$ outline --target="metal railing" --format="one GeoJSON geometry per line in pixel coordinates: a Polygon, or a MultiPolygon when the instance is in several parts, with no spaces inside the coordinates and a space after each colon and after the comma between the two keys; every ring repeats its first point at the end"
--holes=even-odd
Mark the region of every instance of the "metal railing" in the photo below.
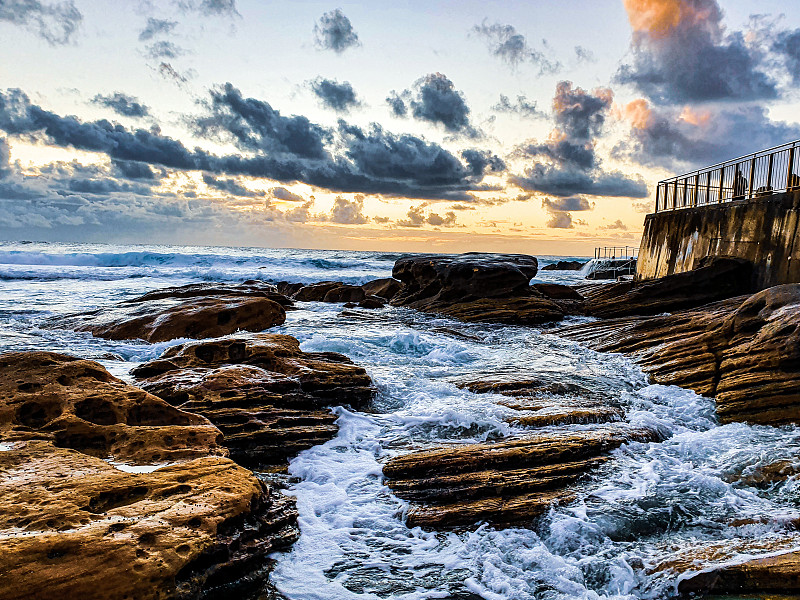
{"type": "Polygon", "coordinates": [[[599,247],[595,249],[594,258],[597,259],[637,259],[639,247],[634,247],[626,246],[620,247],[612,246],[610,247],[599,247]]]}
{"type": "Polygon", "coordinates": [[[800,190],[800,140],[798,140],[721,163],[689,173],[661,181],[657,184],[655,212],[710,205],[733,201],[739,201],[768,196],[776,192],[800,190]]]}

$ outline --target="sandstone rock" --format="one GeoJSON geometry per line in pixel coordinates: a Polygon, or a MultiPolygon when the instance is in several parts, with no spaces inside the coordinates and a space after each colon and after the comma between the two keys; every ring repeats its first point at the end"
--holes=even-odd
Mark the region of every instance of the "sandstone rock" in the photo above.
{"type": "Polygon", "coordinates": [[[362,308],[373,309],[382,308],[386,306],[387,300],[379,296],[366,296],[362,301],[358,303],[358,307],[362,308]]]}
{"type": "Polygon", "coordinates": [[[264,584],[271,565],[267,555],[290,544],[297,536],[295,503],[222,455],[221,433],[203,417],[182,411],[158,398],[111,376],[100,364],[48,352],[19,352],[0,355],[0,491],[0,599],[15,599],[197,598],[258,591],[264,584]],[[118,463],[150,463],[156,461],[170,464],[128,468],[118,463]]]}
{"type": "Polygon", "coordinates": [[[208,418],[225,434],[224,444],[229,448],[233,459],[244,465],[284,467],[287,460],[303,450],[331,439],[336,433],[335,416],[324,407],[344,403],[361,409],[373,396],[372,382],[364,369],[355,365],[345,356],[334,353],[305,353],[300,350],[298,341],[290,336],[261,334],[248,337],[226,338],[180,345],[171,348],[160,358],[135,368],[132,372],[142,387],[170,403],[208,418]]]}
{"type": "Polygon", "coordinates": [[[584,301],[584,297],[572,287],[566,285],[549,283],[538,283],[530,286],[539,293],[546,297],[551,299],[584,301]]]}
{"type": "Polygon", "coordinates": [[[286,314],[282,305],[266,297],[230,296],[213,296],[209,297],[191,297],[183,300],[165,299],[122,303],[93,311],[51,320],[49,326],[89,332],[98,337],[115,340],[132,339],[142,339],[151,343],[182,338],[205,338],[223,336],[240,330],[249,331],[259,331],[284,323],[286,314]]]}
{"type": "Polygon", "coordinates": [[[148,302],[165,299],[181,299],[201,297],[214,297],[219,296],[232,297],[239,296],[248,297],[252,296],[269,298],[285,307],[291,306],[292,302],[286,295],[278,292],[276,286],[256,280],[249,280],[240,284],[230,283],[207,283],[189,284],[184,286],[164,288],[151,291],[125,302],[130,303],[148,302]]]}
{"type": "Polygon", "coordinates": [[[294,295],[293,298],[298,301],[322,301],[328,292],[343,285],[341,282],[331,281],[326,281],[302,286],[294,295]]]}
{"type": "Polygon", "coordinates": [[[401,287],[401,282],[393,278],[381,278],[369,282],[361,286],[368,296],[374,295],[390,301],[397,293],[401,287]]]}
{"type": "Polygon", "coordinates": [[[650,376],[652,382],[683,386],[715,399],[720,422],[743,421],[762,424],[800,423],[800,283],[772,287],[748,297],[737,297],[699,308],[651,318],[624,318],[579,325],[561,330],[563,336],[586,344],[598,350],[629,353],[650,376]]]}
{"type": "Polygon", "coordinates": [[[436,527],[474,524],[482,520],[503,523],[536,518],[554,503],[569,501],[574,497],[570,487],[579,477],[608,459],[607,453],[629,440],[650,441],[656,438],[652,431],[608,424],[589,431],[554,431],[500,442],[451,446],[408,454],[389,460],[383,469],[388,485],[396,495],[416,503],[408,515],[408,524],[436,527]]]}
{"type": "Polygon", "coordinates": [[[584,292],[588,314],[599,317],[606,318],[635,315],[649,315],[701,306],[716,301],[741,295],[751,291],[752,264],[742,259],[727,257],[712,257],[696,269],[652,280],[618,282],[592,288],[584,292]]]}
{"type": "Polygon", "coordinates": [[[292,283],[283,281],[276,284],[276,288],[279,293],[291,298],[305,285],[301,283],[292,283]]]}
{"type": "Polygon", "coordinates": [[[552,271],[559,270],[567,270],[576,271],[581,270],[586,263],[578,261],[558,261],[558,262],[542,267],[542,270],[552,271]]]}
{"type": "Polygon", "coordinates": [[[365,291],[359,286],[343,284],[330,290],[323,296],[323,302],[337,303],[340,302],[361,302],[366,296],[365,291]]]}
{"type": "Polygon", "coordinates": [[[49,352],[19,352],[0,355],[0,437],[5,440],[47,440],[60,447],[69,448],[101,458],[112,456],[122,459],[146,462],[183,459],[212,454],[224,454],[220,432],[203,417],[177,409],[161,399],[112,376],[98,363],[49,352]]]}

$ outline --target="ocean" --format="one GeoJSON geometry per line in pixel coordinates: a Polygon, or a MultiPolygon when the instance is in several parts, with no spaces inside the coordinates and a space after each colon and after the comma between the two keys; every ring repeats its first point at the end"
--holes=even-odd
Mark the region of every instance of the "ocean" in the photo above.
{"type": "MultiPolygon", "coordinates": [[[[719,542],[730,560],[756,542],[778,549],[800,545],[795,531],[782,525],[800,517],[800,487],[793,477],[770,486],[748,487],[742,477],[778,459],[795,457],[800,450],[800,429],[717,423],[713,401],[677,387],[650,385],[641,370],[625,356],[597,353],[553,335],[550,328],[463,323],[403,308],[344,312],[338,304],[299,303],[284,325],[269,331],[296,336],[305,351],[339,351],[367,369],[379,392],[368,412],[336,408],[340,430],[335,439],[303,452],[290,462],[291,494],[297,498],[302,536],[289,552],[276,554],[272,581],[290,600],[476,599],[663,598],[675,595],[675,577],[661,575],[656,566],[693,547],[719,542]],[[524,431],[505,419],[512,413],[491,394],[476,395],[452,384],[458,376],[514,372],[578,383],[623,404],[629,423],[657,429],[666,440],[658,443],[628,443],[613,453],[614,458],[582,482],[577,501],[555,508],[537,522],[504,528],[484,525],[442,532],[407,527],[403,519],[410,505],[394,496],[382,481],[381,465],[389,458],[439,444],[493,440],[524,431]]],[[[129,370],[182,340],[154,344],[96,339],[89,334],[41,327],[46,319],[97,308],[159,288],[206,281],[340,281],[359,283],[390,275],[397,253],[242,248],[23,243],[0,243],[0,351],[49,350],[97,360],[117,376],[130,381],[129,370]]],[[[582,276],[576,272],[540,271],[535,281],[577,283],[582,276]]],[[[564,258],[579,258],[542,256],[540,267],[564,258]]]]}

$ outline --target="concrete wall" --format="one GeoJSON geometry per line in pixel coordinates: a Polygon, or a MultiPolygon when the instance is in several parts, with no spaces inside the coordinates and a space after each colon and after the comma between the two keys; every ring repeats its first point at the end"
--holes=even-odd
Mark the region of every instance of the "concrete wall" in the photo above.
{"type": "Polygon", "coordinates": [[[798,226],[800,215],[800,191],[775,194],[762,198],[650,214],[646,216],[637,265],[637,278],[648,279],[689,270],[695,267],[699,260],[708,255],[729,255],[748,259],[755,265],[754,286],[759,289],[779,284],[800,282],[800,243],[798,226]]]}

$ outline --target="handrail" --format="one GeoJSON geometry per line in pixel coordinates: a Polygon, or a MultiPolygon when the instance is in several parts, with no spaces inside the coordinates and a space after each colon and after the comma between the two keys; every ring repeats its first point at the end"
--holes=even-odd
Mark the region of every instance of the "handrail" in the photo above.
{"type": "Polygon", "coordinates": [[[596,247],[594,257],[596,259],[637,259],[639,247],[623,246],[620,247],[614,246],[608,247],[596,247]]]}
{"type": "Polygon", "coordinates": [[[800,190],[800,147],[800,140],[798,140],[726,161],[701,169],[660,181],[657,186],[655,211],[673,210],[765,197],[777,192],[800,190]]]}

